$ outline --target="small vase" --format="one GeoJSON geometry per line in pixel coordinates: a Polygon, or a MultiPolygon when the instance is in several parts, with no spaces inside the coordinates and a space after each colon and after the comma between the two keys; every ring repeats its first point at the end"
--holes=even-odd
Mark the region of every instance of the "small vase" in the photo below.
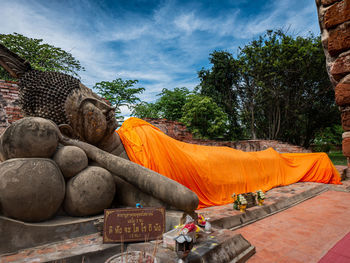
{"type": "Polygon", "coordinates": [[[264,201],[264,199],[259,199],[258,201],[258,205],[261,206],[263,205],[264,201]]]}
{"type": "Polygon", "coordinates": [[[240,205],[240,212],[243,212],[243,214],[246,210],[247,205],[240,205]]]}

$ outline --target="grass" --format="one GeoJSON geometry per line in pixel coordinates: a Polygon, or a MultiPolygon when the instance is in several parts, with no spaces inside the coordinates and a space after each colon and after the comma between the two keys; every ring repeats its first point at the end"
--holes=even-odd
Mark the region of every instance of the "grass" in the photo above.
{"type": "Polygon", "coordinates": [[[329,158],[330,158],[334,165],[345,165],[346,167],[347,163],[347,159],[346,158],[341,151],[332,151],[328,153],[329,158]]]}

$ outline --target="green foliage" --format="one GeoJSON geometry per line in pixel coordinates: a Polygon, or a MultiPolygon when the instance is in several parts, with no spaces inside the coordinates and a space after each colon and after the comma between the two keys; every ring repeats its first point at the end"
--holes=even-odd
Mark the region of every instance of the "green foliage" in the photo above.
{"type": "Polygon", "coordinates": [[[139,81],[137,80],[122,80],[120,77],[112,81],[103,81],[95,84],[93,88],[97,90],[97,93],[109,101],[112,105],[116,107],[116,116],[120,119],[124,119],[120,114],[121,112],[119,108],[121,106],[127,106],[130,110],[134,107],[133,105],[141,100],[135,95],[142,93],[145,89],[141,87],[142,88],[133,88],[131,87],[139,81]]]}
{"type": "Polygon", "coordinates": [[[180,88],[177,87],[173,90],[169,90],[165,88],[162,91],[158,96],[160,96],[156,103],[161,113],[161,117],[165,118],[169,120],[179,120],[182,116],[182,108],[185,104],[187,99],[187,96],[191,93],[188,89],[184,87],[180,88]]]}
{"type": "Polygon", "coordinates": [[[177,87],[173,90],[171,90],[164,88],[161,93],[156,95],[161,97],[154,103],[150,103],[142,102],[140,104],[136,105],[132,114],[134,116],[141,118],[164,118],[170,120],[179,120],[182,116],[182,108],[186,102],[187,98],[190,93],[188,89],[184,87],[180,88],[177,87]]]}
{"type": "Polygon", "coordinates": [[[238,124],[238,101],[237,92],[235,88],[240,79],[239,78],[237,60],[234,59],[230,53],[223,51],[214,51],[209,58],[211,64],[213,65],[211,69],[203,69],[198,72],[198,76],[200,80],[200,85],[196,87],[196,91],[205,96],[211,97],[216,104],[224,110],[229,119],[229,133],[227,134],[229,139],[233,139],[235,137],[240,137],[242,131],[238,124]]]}
{"type": "Polygon", "coordinates": [[[160,118],[160,111],[157,103],[148,103],[143,101],[135,106],[132,111],[132,113],[131,115],[142,119],[147,118],[160,118]]]}
{"type": "Polygon", "coordinates": [[[182,107],[183,115],[180,121],[186,125],[196,137],[203,138],[203,139],[223,137],[228,130],[228,117],[226,113],[215,103],[213,99],[209,97],[196,94],[192,94],[194,95],[189,95],[186,104],[182,107]]]}
{"type": "Polygon", "coordinates": [[[332,125],[334,126],[326,127],[324,128],[319,130],[315,135],[315,137],[313,141],[314,145],[315,145],[313,150],[319,152],[328,152],[330,151],[332,146],[335,145],[341,145],[342,143],[342,136],[343,130],[341,125],[332,125]]]}
{"type": "MultiPolygon", "coordinates": [[[[37,39],[29,38],[20,34],[15,33],[13,34],[0,34],[0,43],[7,47],[10,50],[30,62],[31,66],[35,69],[43,71],[55,71],[64,73],[79,77],[78,72],[85,69],[81,65],[79,61],[73,57],[70,53],[65,51],[61,49],[48,44],[42,43],[44,41],[41,39],[37,39]]],[[[0,68],[0,79],[13,80],[6,71],[0,68]]]]}
{"type": "Polygon", "coordinates": [[[300,145],[308,146],[312,140],[317,130],[339,122],[339,113],[334,102],[334,92],[331,86],[325,67],[325,58],[319,37],[310,36],[305,38],[301,37],[292,38],[281,31],[267,31],[267,33],[243,48],[238,56],[241,63],[243,80],[239,89],[242,100],[242,123],[254,122],[254,126],[257,130],[257,136],[261,138],[274,139],[279,139],[300,145]]]}
{"type": "Polygon", "coordinates": [[[334,165],[342,165],[347,166],[347,159],[343,154],[341,151],[332,151],[328,153],[329,158],[330,158],[334,165]]]}
{"type": "Polygon", "coordinates": [[[230,137],[241,137],[245,133],[250,134],[250,138],[276,139],[307,147],[313,139],[317,130],[340,122],[339,117],[339,112],[334,102],[334,93],[325,68],[325,59],[320,38],[312,35],[305,37],[292,37],[279,30],[277,31],[267,31],[267,33],[240,49],[238,56],[234,58],[230,53],[223,51],[216,51],[210,54],[210,61],[213,66],[208,70],[203,69],[197,74],[201,82],[197,89],[202,94],[210,97],[228,114],[231,132],[230,137]]]}

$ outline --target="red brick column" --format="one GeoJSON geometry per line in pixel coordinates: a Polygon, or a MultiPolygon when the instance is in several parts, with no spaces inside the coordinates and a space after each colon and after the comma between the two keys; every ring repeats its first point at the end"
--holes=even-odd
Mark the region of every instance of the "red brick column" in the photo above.
{"type": "Polygon", "coordinates": [[[344,155],[348,157],[348,166],[350,166],[350,94],[350,0],[316,0],[317,7],[322,38],[322,42],[327,60],[327,69],[332,83],[335,89],[336,104],[340,106],[341,114],[342,126],[345,132],[343,134],[343,144],[342,146],[344,155]]]}

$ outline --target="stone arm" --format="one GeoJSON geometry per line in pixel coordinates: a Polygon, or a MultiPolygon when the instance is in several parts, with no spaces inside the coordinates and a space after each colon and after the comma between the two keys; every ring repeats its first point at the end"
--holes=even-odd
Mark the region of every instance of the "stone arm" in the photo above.
{"type": "Polygon", "coordinates": [[[198,207],[199,200],[196,194],[186,187],[177,182],[155,172],[142,166],[102,150],[90,144],[81,141],[68,138],[59,133],[59,140],[64,145],[76,146],[84,150],[88,157],[104,168],[142,190],[146,193],[151,195],[170,205],[186,212],[192,213],[198,207]]]}

